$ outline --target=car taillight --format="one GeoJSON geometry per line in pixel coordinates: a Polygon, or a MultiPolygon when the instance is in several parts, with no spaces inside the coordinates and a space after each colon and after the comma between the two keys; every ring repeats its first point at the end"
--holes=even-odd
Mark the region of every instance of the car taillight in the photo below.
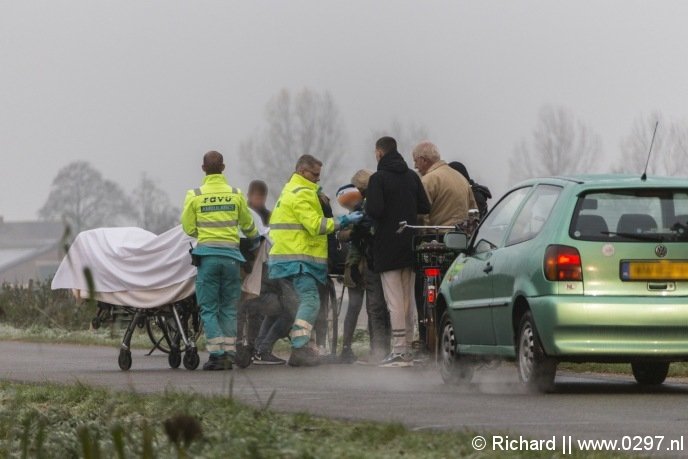
{"type": "Polygon", "coordinates": [[[576,248],[560,245],[550,245],[546,251],[544,261],[544,270],[546,279],[552,281],[583,281],[581,259],[580,254],[576,248]]]}
{"type": "Polygon", "coordinates": [[[434,304],[436,300],[436,289],[434,285],[431,285],[427,287],[426,296],[427,302],[431,304],[434,304]]]}
{"type": "Polygon", "coordinates": [[[426,277],[439,277],[441,273],[439,268],[425,268],[424,272],[426,277]]]}

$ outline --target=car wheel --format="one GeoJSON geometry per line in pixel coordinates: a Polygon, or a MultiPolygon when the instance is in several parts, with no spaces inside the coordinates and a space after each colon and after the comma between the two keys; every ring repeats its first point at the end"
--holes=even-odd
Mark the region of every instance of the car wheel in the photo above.
{"type": "Polygon", "coordinates": [[[545,392],[549,391],[553,388],[557,365],[556,360],[548,357],[545,353],[539,338],[531,312],[527,311],[524,315],[520,322],[518,339],[517,344],[517,364],[520,381],[530,390],[540,392],[545,392]]]}
{"type": "Polygon", "coordinates": [[[439,360],[438,365],[443,381],[447,384],[469,384],[473,376],[474,368],[473,364],[465,358],[460,358],[457,349],[457,342],[455,329],[448,313],[444,312],[441,321],[441,339],[438,344],[439,348],[439,360]]]}
{"type": "Polygon", "coordinates": [[[645,385],[659,385],[664,382],[668,374],[670,363],[668,362],[633,362],[631,364],[632,372],[638,384],[645,385]]]}

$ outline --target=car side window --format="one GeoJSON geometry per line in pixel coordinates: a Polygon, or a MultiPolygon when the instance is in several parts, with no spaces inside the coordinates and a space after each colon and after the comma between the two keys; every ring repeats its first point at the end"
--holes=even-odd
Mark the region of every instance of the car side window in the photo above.
{"type": "Polygon", "coordinates": [[[474,253],[481,253],[493,250],[500,247],[502,242],[511,222],[523,200],[532,188],[530,187],[524,187],[513,191],[504,197],[492,210],[487,216],[480,226],[473,240],[474,253]]]}
{"type": "Polygon", "coordinates": [[[549,217],[556,202],[562,190],[562,187],[551,185],[539,185],[531,195],[523,207],[515,221],[511,231],[507,239],[506,244],[508,246],[527,241],[537,236],[540,232],[549,217]]]}

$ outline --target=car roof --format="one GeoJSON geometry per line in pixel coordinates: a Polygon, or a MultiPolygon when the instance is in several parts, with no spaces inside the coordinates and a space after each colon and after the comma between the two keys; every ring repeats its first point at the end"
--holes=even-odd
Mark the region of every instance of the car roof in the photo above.
{"type": "Polygon", "coordinates": [[[601,187],[616,188],[636,187],[641,188],[672,187],[688,187],[688,178],[684,177],[648,176],[644,182],[639,175],[619,174],[581,174],[577,175],[571,175],[536,178],[524,181],[513,188],[531,185],[540,184],[551,184],[568,187],[571,186],[578,186],[581,190],[601,187]]]}

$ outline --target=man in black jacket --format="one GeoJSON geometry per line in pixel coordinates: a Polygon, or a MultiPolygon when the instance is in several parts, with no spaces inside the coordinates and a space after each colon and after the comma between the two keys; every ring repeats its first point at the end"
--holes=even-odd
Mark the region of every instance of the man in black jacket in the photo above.
{"type": "Polygon", "coordinates": [[[411,225],[417,224],[417,216],[430,213],[430,204],[420,178],[407,164],[397,149],[396,140],[390,137],[382,137],[376,143],[375,152],[378,163],[377,172],[370,177],[367,193],[366,212],[374,221],[373,253],[375,262],[374,270],[381,274],[384,295],[389,309],[392,329],[393,347],[392,352],[382,361],[382,366],[412,366],[411,346],[417,319],[414,292],[415,275],[414,270],[414,256],[412,244],[413,233],[406,231],[398,234],[399,222],[404,221],[411,225]]]}

